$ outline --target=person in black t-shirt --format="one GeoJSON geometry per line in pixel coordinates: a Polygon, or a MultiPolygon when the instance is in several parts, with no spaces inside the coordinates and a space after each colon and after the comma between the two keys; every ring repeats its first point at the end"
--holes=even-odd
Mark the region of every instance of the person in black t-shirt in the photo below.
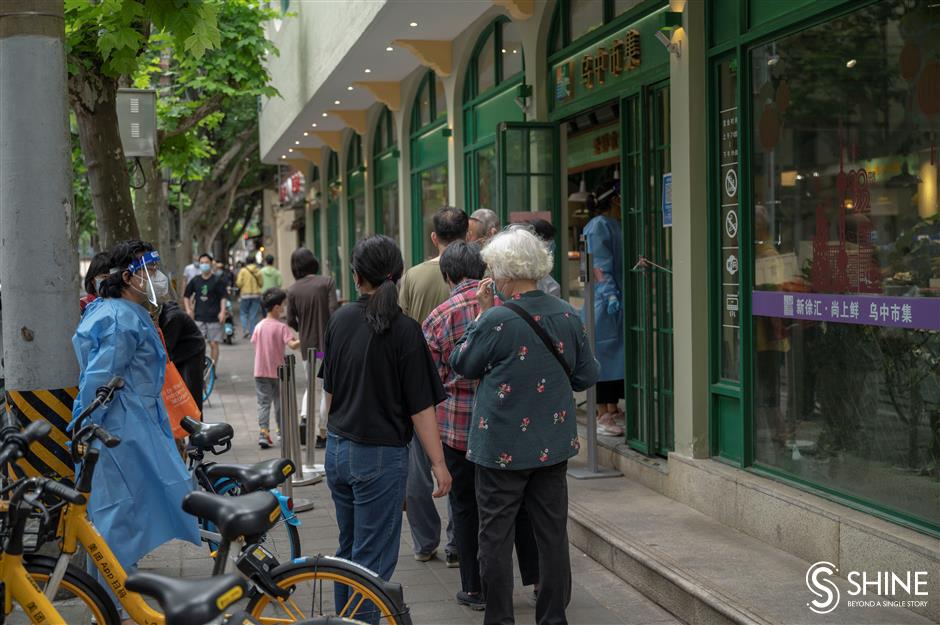
{"type": "MultiPolygon", "coordinates": [[[[434,407],[445,399],[445,393],[418,323],[400,312],[396,284],[404,269],[400,250],[391,238],[376,234],[357,243],[352,253],[352,269],[361,299],[339,309],[329,320],[325,337],[325,357],[320,373],[329,410],[325,468],[340,531],[338,555],[375,571],[389,581],[397,564],[408,466],[408,444],[414,432],[428,456],[437,485],[434,497],[443,497],[450,491],[451,477],[446,467],[434,407]]],[[[337,585],[334,593],[338,610],[348,602],[348,587],[337,585]]],[[[373,608],[367,607],[356,617],[368,621],[378,619],[373,608]]]]}
{"type": "Polygon", "coordinates": [[[227,290],[223,280],[213,275],[213,268],[212,257],[204,252],[199,259],[200,274],[187,283],[184,295],[184,303],[188,314],[193,318],[209,345],[211,359],[218,364],[219,350],[219,343],[222,339],[223,335],[222,325],[225,319],[227,290]]]}

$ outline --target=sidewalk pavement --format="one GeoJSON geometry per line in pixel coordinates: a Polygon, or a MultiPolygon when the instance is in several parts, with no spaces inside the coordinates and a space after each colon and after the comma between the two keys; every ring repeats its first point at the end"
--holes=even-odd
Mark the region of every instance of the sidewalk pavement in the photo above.
{"type": "MultiPolygon", "coordinates": [[[[576,548],[570,547],[574,584],[572,601],[568,611],[569,625],[680,625],[680,621],[621,580],[576,548]]],[[[205,420],[210,422],[225,421],[234,427],[236,435],[232,450],[219,458],[225,462],[255,462],[280,455],[277,449],[262,450],[258,447],[254,382],[252,378],[253,350],[246,340],[231,346],[222,345],[216,387],[204,411],[205,420]]],[[[410,532],[405,518],[398,565],[393,580],[403,585],[405,597],[416,625],[479,625],[483,614],[455,604],[454,595],[459,589],[459,570],[446,568],[442,559],[437,558],[425,564],[413,560],[410,532]]],[[[294,490],[294,497],[314,500],[315,509],[299,514],[302,522],[300,533],[304,554],[334,554],[338,541],[338,534],[332,502],[325,482],[294,490]]],[[[211,563],[206,548],[173,541],[143,559],[140,568],[176,577],[201,577],[211,574],[211,563]]],[[[517,623],[534,623],[534,608],[531,599],[531,588],[521,588],[517,570],[515,601],[517,623]]],[[[446,505],[443,499],[436,501],[442,516],[446,521],[446,505]]],[[[302,391],[305,382],[299,379],[297,386],[302,391]]],[[[322,450],[318,450],[318,462],[322,462],[322,450]]]]}

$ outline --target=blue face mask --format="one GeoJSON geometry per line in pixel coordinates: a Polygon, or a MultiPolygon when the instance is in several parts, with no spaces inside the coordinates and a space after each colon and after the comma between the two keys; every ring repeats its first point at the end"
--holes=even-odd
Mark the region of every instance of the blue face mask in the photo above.
{"type": "Polygon", "coordinates": [[[206,274],[211,272],[212,268],[210,264],[206,263],[200,263],[199,267],[201,272],[201,273],[206,274]]]}

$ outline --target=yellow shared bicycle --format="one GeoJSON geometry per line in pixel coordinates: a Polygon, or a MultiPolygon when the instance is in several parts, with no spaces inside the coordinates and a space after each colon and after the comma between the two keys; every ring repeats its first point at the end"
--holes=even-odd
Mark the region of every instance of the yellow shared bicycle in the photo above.
{"type": "MultiPolygon", "coordinates": [[[[318,616],[339,616],[370,621],[377,616],[387,625],[412,625],[400,585],[386,582],[370,571],[351,562],[327,556],[296,558],[282,564],[264,545],[265,536],[282,518],[281,502],[266,490],[234,497],[196,491],[187,495],[183,503],[184,510],[212,523],[221,539],[214,560],[213,575],[223,575],[230,559],[250,582],[246,611],[261,624],[299,623],[318,616]],[[345,605],[334,605],[334,590],[341,585],[346,587],[345,605]]],[[[54,534],[62,551],[58,559],[39,557],[25,561],[26,570],[57,609],[70,611],[69,624],[120,625],[115,609],[105,610],[87,586],[66,583],[66,572],[75,570],[68,563],[80,544],[110,590],[133,620],[141,625],[161,625],[169,622],[164,614],[150,606],[128,583],[128,576],[105,540],[87,517],[86,503],[99,453],[90,441],[112,446],[121,442],[95,423],[83,424],[83,418],[97,407],[106,403],[119,385],[101,387],[96,399],[76,421],[73,430],[73,451],[80,461],[75,492],[80,498],[67,499],[56,511],[59,515],[54,534]]],[[[91,580],[91,585],[100,592],[102,586],[91,580]]]]}

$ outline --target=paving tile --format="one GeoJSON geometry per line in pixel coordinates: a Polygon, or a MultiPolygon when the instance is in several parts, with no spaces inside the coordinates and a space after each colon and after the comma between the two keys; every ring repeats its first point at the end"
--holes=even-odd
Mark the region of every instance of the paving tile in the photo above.
{"type": "MultiPolygon", "coordinates": [[[[572,602],[567,614],[570,625],[679,625],[675,618],[572,546],[571,557],[574,584],[572,602]]],[[[222,346],[216,387],[205,409],[205,420],[210,422],[223,421],[230,423],[237,433],[231,451],[213,460],[225,462],[255,462],[280,456],[279,449],[260,450],[256,443],[257,432],[254,387],[251,375],[252,353],[251,347],[243,342],[232,346],[222,346]]],[[[483,614],[457,604],[453,597],[459,589],[459,569],[447,569],[443,556],[443,535],[440,557],[426,563],[414,561],[410,531],[404,518],[398,564],[392,580],[402,584],[415,625],[481,625],[483,614]]],[[[304,553],[335,553],[338,535],[333,504],[325,481],[313,486],[295,488],[294,497],[314,500],[315,509],[299,514],[302,522],[299,532],[304,553]]],[[[211,574],[213,564],[206,548],[176,541],[163,546],[142,560],[140,568],[183,577],[203,577],[211,574]]],[[[514,565],[515,582],[514,597],[516,620],[520,625],[535,622],[531,588],[522,588],[514,565]]],[[[446,520],[446,501],[437,499],[438,509],[446,520]]],[[[323,459],[322,450],[318,450],[318,463],[323,459]]]]}

